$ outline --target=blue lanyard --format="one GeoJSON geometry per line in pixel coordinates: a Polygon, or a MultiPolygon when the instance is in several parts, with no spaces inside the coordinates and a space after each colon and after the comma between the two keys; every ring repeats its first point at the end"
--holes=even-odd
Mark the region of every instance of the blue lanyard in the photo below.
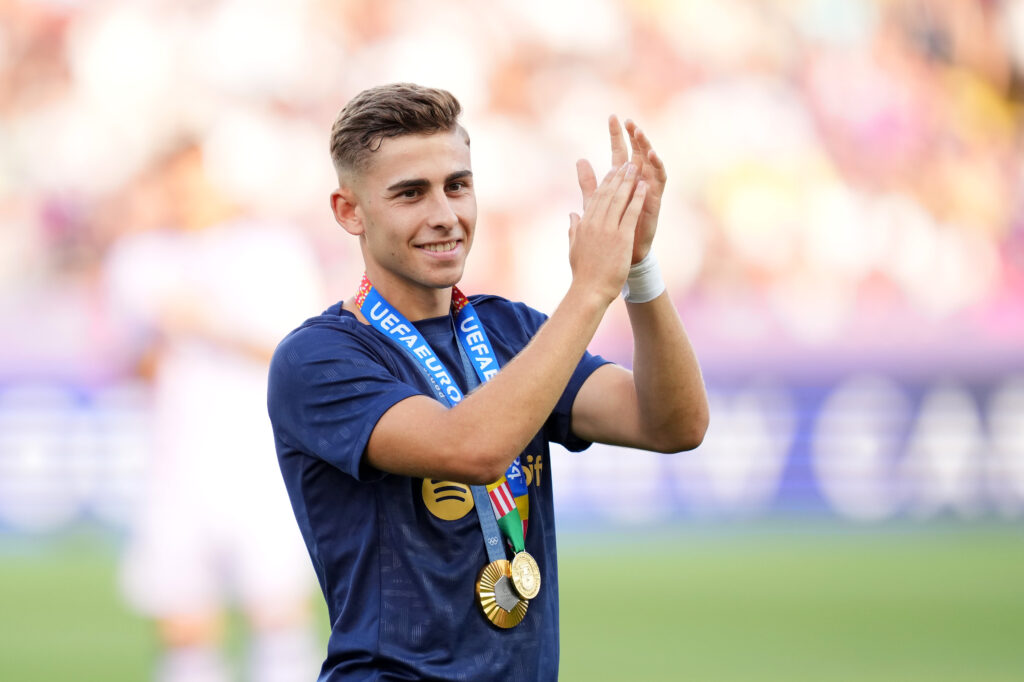
{"type": "MultiPolygon", "coordinates": [[[[406,318],[380,295],[364,275],[356,300],[356,305],[373,328],[395,343],[413,359],[432,387],[437,398],[451,408],[465,397],[448,370],[429,344],[406,318]]],[[[452,310],[455,314],[455,325],[463,367],[472,391],[477,378],[482,384],[498,373],[499,365],[488,337],[471,303],[456,287],[452,289],[452,310]]],[[[481,527],[489,560],[493,561],[506,558],[500,533],[485,486],[470,486],[481,527]]],[[[512,494],[517,497],[528,492],[518,456],[507,469],[506,476],[512,494]]]]}
{"type": "Polygon", "coordinates": [[[364,316],[375,329],[398,345],[404,352],[415,360],[419,368],[430,383],[438,399],[451,407],[461,402],[464,396],[461,390],[427,341],[422,337],[417,329],[398,311],[389,304],[376,290],[371,288],[365,295],[365,300],[359,307],[364,316]]]}

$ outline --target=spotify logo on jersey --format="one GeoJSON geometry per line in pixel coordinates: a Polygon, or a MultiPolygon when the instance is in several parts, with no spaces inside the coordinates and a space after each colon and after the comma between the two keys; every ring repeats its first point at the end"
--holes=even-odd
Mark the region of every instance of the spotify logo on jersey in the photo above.
{"type": "Polygon", "coordinates": [[[470,487],[459,482],[430,479],[424,479],[422,486],[422,493],[425,506],[434,515],[440,519],[450,521],[460,519],[475,507],[470,487]]]}

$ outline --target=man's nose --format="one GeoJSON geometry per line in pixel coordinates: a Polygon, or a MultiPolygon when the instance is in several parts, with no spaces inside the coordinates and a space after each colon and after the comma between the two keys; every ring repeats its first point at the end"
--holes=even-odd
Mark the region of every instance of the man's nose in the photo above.
{"type": "Polygon", "coordinates": [[[452,229],[458,224],[458,217],[453,207],[450,199],[444,191],[431,193],[430,208],[430,212],[428,218],[431,226],[452,229]]]}

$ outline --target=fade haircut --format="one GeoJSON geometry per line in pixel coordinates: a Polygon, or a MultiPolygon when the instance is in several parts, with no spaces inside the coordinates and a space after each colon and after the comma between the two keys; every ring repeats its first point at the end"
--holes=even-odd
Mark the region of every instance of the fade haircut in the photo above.
{"type": "Polygon", "coordinates": [[[425,87],[410,83],[397,83],[379,86],[362,91],[347,103],[338,114],[331,129],[330,150],[333,164],[338,175],[349,170],[364,171],[372,154],[379,149],[384,139],[412,134],[430,134],[450,131],[458,127],[457,118],[461,111],[461,105],[451,93],[445,90],[425,87]]]}

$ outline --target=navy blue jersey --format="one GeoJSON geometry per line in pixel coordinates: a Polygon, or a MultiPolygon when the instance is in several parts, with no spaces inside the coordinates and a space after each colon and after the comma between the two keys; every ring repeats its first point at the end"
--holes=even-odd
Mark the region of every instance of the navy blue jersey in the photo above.
{"type": "MultiPolygon", "coordinates": [[[[402,349],[337,304],[292,332],[277,348],[270,367],[268,404],[281,470],[329,610],[332,629],[320,680],[556,680],[559,654],[557,563],[548,442],[556,442],[577,451],[590,444],[572,435],[570,413],[575,396],[586,378],[605,360],[586,353],[551,416],[520,456],[530,492],[526,549],[535,557],[542,571],[542,587],[521,624],[509,630],[500,630],[486,620],[476,603],[475,580],[488,559],[469,487],[461,483],[387,474],[371,467],[363,456],[371,433],[380,417],[394,404],[413,395],[435,396],[421,371],[402,349]]],[[[475,296],[470,298],[503,365],[526,345],[544,321],[546,316],[524,305],[493,296],[475,296]]],[[[465,392],[468,388],[451,316],[423,320],[414,324],[465,392]]]]}

